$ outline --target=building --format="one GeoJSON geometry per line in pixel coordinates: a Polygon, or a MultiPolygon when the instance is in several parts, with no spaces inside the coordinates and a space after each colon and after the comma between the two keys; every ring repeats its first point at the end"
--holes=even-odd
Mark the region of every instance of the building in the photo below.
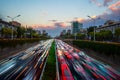
{"type": "Polygon", "coordinates": [[[39,30],[34,30],[38,33],[37,34],[41,35],[41,31],[39,30]]]}
{"type": "Polygon", "coordinates": [[[16,21],[11,21],[10,23],[15,26],[20,27],[21,25],[22,24],[16,21]]]}
{"type": "Polygon", "coordinates": [[[60,36],[66,35],[66,30],[63,30],[60,34],[60,36]]]}
{"type": "Polygon", "coordinates": [[[116,22],[111,20],[110,20],[106,21],[106,23],[102,26],[101,26],[95,29],[96,32],[100,32],[102,30],[109,30],[114,34],[115,33],[115,29],[118,28],[120,28],[120,22],[116,22]]]}
{"type": "Polygon", "coordinates": [[[72,34],[79,33],[83,26],[83,24],[78,22],[79,21],[73,21],[72,24],[72,34]]]}
{"type": "Polygon", "coordinates": [[[69,28],[67,31],[67,34],[71,35],[69,34],[71,34],[71,30],[69,28]]]}
{"type": "Polygon", "coordinates": [[[87,34],[87,28],[85,29],[80,30],[80,34],[87,34]]]}
{"type": "Polygon", "coordinates": [[[64,36],[66,34],[66,30],[63,30],[62,33],[64,36]]]}
{"type": "Polygon", "coordinates": [[[16,21],[10,21],[12,22],[8,22],[13,25],[15,31],[16,29],[17,31],[17,27],[21,27],[21,23],[20,23],[16,21]]]}
{"type": "Polygon", "coordinates": [[[46,34],[46,30],[43,30],[42,33],[43,35],[46,34]]]}
{"type": "Polygon", "coordinates": [[[2,28],[7,28],[12,29],[13,25],[12,25],[9,23],[0,19],[0,38],[4,37],[2,34],[2,30],[1,32],[2,28]]]}
{"type": "MultiPolygon", "coordinates": [[[[2,20],[1,18],[0,21],[0,39],[1,37],[4,38],[4,35],[3,37],[1,32],[2,28],[8,28],[12,30],[12,28],[15,32],[16,31],[18,26],[19,26],[20,28],[21,24],[15,21],[11,22],[7,22],[2,20]]],[[[8,36],[11,37],[11,35],[8,36]]],[[[16,35],[13,36],[16,37],[16,35]]]]}
{"type": "Polygon", "coordinates": [[[45,29],[44,31],[43,29],[42,34],[44,36],[48,36],[48,34],[45,29]]]}

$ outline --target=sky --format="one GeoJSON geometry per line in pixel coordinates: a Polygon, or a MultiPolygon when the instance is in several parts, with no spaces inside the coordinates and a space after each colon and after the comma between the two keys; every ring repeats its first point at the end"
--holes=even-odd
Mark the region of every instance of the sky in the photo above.
{"type": "Polygon", "coordinates": [[[0,0],[0,18],[1,18],[6,21],[10,21],[10,19],[6,16],[14,17],[18,15],[22,15],[14,20],[19,22],[24,26],[32,27],[32,28],[40,30],[46,30],[51,36],[55,36],[59,35],[62,30],[71,28],[71,23],[69,22],[76,20],[82,23],[83,23],[83,28],[86,28],[93,25],[93,21],[89,18],[86,16],[90,16],[96,20],[96,25],[103,25],[105,21],[110,19],[115,20],[119,20],[120,18],[120,0],[0,0]],[[100,20],[99,18],[100,16],[100,20]]]}

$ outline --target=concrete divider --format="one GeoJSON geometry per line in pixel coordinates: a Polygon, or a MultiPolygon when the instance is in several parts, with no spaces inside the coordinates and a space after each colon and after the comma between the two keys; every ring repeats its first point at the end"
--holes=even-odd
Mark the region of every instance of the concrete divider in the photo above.
{"type": "Polygon", "coordinates": [[[57,56],[56,49],[56,42],[55,44],[55,50],[56,62],[56,80],[60,80],[59,73],[59,69],[57,56]]]}

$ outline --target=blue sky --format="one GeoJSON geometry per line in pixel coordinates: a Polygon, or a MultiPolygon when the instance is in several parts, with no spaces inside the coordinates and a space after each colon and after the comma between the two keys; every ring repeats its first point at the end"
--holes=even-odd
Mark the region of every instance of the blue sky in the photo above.
{"type": "MultiPolygon", "coordinates": [[[[23,25],[32,26],[35,28],[40,29],[46,29],[50,34],[50,35],[54,36],[59,34],[61,30],[66,28],[71,25],[65,22],[68,22],[74,20],[75,16],[76,17],[81,20],[84,21],[88,19],[87,16],[88,15],[93,16],[97,16],[104,15],[104,13],[111,14],[112,12],[113,11],[108,9],[109,6],[118,2],[120,1],[118,0],[0,0],[0,17],[5,20],[8,21],[10,20],[5,16],[9,16],[13,17],[19,14],[21,15],[20,17],[15,19],[15,20],[19,22],[23,25]],[[54,23],[49,20],[58,20],[56,21],[58,22],[54,23]],[[53,31],[56,33],[52,34],[53,31]],[[58,23],[57,24],[57,25],[54,24],[58,23]],[[60,29],[59,30],[59,31],[56,30],[60,29]],[[50,31],[51,29],[52,31],[50,31]],[[60,26],[57,26],[58,25],[60,26]]],[[[88,26],[83,26],[86,27],[88,26]]],[[[120,8],[119,6],[118,8],[120,8]]]]}

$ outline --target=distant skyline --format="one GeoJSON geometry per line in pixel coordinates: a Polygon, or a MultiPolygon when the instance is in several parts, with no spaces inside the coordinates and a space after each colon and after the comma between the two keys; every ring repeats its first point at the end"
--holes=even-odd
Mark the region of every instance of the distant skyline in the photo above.
{"type": "Polygon", "coordinates": [[[15,20],[19,22],[24,26],[30,26],[34,28],[34,29],[38,29],[42,30],[45,29],[51,36],[55,36],[60,34],[61,30],[70,28],[70,26],[71,26],[69,22],[73,21],[74,20],[78,20],[78,21],[83,23],[83,27],[86,28],[92,25],[93,25],[93,21],[91,20],[87,17],[88,15],[96,19],[96,25],[102,25],[106,20],[110,19],[115,20],[119,20],[120,18],[120,0],[0,0],[0,18],[4,19],[3,20],[9,21],[11,20],[6,17],[8,16],[15,17],[15,16],[20,14],[21,15],[20,17],[15,19],[15,20]],[[96,18],[100,17],[101,19],[99,20],[96,18]]]}

